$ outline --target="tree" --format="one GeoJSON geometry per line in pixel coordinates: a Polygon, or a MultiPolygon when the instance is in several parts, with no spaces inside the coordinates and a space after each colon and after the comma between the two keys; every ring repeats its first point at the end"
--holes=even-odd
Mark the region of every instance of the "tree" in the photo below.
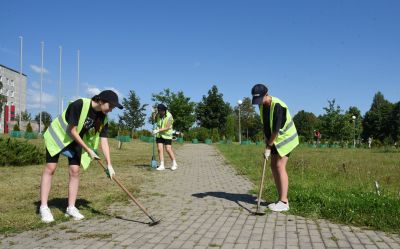
{"type": "MultiPolygon", "coordinates": [[[[42,111],[42,115],[41,120],[43,124],[45,127],[45,128],[49,127],[52,121],[52,117],[51,114],[45,111],[42,111]]],[[[35,117],[35,121],[40,125],[38,126],[42,125],[39,123],[40,119],[40,113],[38,113],[35,117]]],[[[44,128],[43,132],[45,130],[44,128]]]]}
{"type": "Polygon", "coordinates": [[[140,99],[133,90],[130,90],[128,98],[123,98],[122,104],[124,108],[123,116],[119,116],[119,123],[123,126],[130,129],[132,133],[138,128],[144,125],[145,118],[146,114],[144,113],[146,109],[147,104],[140,105],[140,99]]]}
{"type": "Polygon", "coordinates": [[[196,117],[197,121],[200,126],[208,129],[217,128],[223,131],[226,124],[227,117],[231,113],[231,109],[229,103],[225,103],[223,99],[223,94],[218,92],[218,88],[214,85],[208,92],[208,96],[203,95],[201,103],[200,101],[195,109],[196,117]]]}
{"type": "Polygon", "coordinates": [[[319,117],[321,124],[321,134],[325,137],[332,141],[349,140],[350,136],[349,126],[345,125],[351,121],[346,119],[342,112],[341,107],[335,104],[335,98],[331,101],[328,100],[328,107],[323,108],[326,113],[319,117]]]}
{"type": "Polygon", "coordinates": [[[391,122],[392,124],[391,135],[393,140],[399,143],[400,141],[400,101],[395,104],[393,109],[392,112],[391,122]]]}
{"type": "MultiPolygon", "coordinates": [[[[260,117],[257,113],[254,106],[253,106],[250,98],[246,97],[247,98],[244,98],[241,105],[240,106],[240,114],[241,130],[241,134],[245,134],[247,139],[248,138],[249,138],[254,141],[258,139],[256,139],[257,132],[258,134],[261,129],[262,132],[262,124],[260,118],[260,117]]],[[[238,132],[239,126],[238,128],[239,105],[234,108],[235,118],[236,122],[235,123],[236,129],[238,132]]]]}
{"type": "Polygon", "coordinates": [[[391,120],[392,116],[393,104],[386,100],[381,92],[375,94],[370,110],[366,113],[364,118],[362,122],[363,126],[363,138],[366,139],[371,136],[383,142],[385,138],[390,136],[390,129],[392,128],[392,124],[391,120]]]}
{"type": "MultiPolygon", "coordinates": [[[[31,121],[32,119],[31,114],[25,110],[26,111],[21,112],[21,121],[31,121]]],[[[16,120],[19,121],[19,114],[16,115],[16,120]]]]}
{"type": "Polygon", "coordinates": [[[348,122],[345,123],[346,129],[345,127],[346,133],[347,135],[353,138],[355,136],[356,139],[359,139],[362,132],[362,122],[363,116],[362,118],[361,111],[356,107],[351,106],[345,113],[345,118],[348,122]],[[353,117],[354,115],[355,119],[353,121],[353,117]]]}
{"type": "Polygon", "coordinates": [[[314,130],[318,130],[319,129],[318,124],[318,119],[313,113],[304,111],[305,110],[301,110],[293,117],[293,121],[295,124],[297,131],[298,135],[302,137],[308,141],[312,141],[314,137],[314,130]]]}
{"type": "Polygon", "coordinates": [[[191,101],[189,97],[186,97],[182,91],[175,93],[168,89],[164,89],[163,92],[156,94],[152,94],[152,100],[156,102],[161,103],[166,105],[169,111],[173,116],[174,119],[173,128],[178,131],[185,132],[189,130],[193,125],[195,121],[195,117],[194,113],[195,103],[191,101]]]}
{"type": "Polygon", "coordinates": [[[108,121],[108,137],[111,138],[115,138],[118,134],[118,130],[120,129],[119,125],[116,121],[111,119],[111,120],[108,121]]]}
{"type": "Polygon", "coordinates": [[[234,140],[235,136],[235,116],[232,114],[230,114],[227,118],[226,124],[224,129],[224,133],[226,139],[234,140]]]}

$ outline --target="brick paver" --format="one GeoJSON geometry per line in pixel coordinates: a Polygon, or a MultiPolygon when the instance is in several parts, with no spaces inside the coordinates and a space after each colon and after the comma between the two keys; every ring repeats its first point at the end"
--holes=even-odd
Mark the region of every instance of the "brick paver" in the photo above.
{"type": "Polygon", "coordinates": [[[400,239],[398,235],[392,235],[377,231],[365,230],[358,228],[333,224],[324,220],[313,220],[297,216],[274,213],[268,213],[264,216],[252,216],[249,211],[254,210],[255,198],[247,193],[254,186],[248,180],[234,171],[218,153],[213,146],[201,144],[192,145],[188,143],[176,152],[179,166],[177,171],[166,170],[157,173],[153,182],[147,184],[141,189],[152,197],[141,200],[151,214],[162,219],[161,224],[151,227],[146,224],[149,220],[133,205],[116,204],[109,211],[119,218],[86,220],[78,222],[69,222],[34,231],[25,232],[11,237],[1,238],[0,248],[144,248],[152,249],[171,248],[195,248],[199,249],[212,248],[241,248],[245,249],[256,248],[315,248],[385,248],[400,249],[400,239]]]}

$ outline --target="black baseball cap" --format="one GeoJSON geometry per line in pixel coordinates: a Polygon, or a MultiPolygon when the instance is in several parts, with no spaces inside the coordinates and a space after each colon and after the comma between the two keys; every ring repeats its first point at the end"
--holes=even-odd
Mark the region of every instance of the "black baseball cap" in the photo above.
{"type": "Polygon", "coordinates": [[[167,107],[163,104],[158,104],[157,107],[158,110],[166,111],[167,109],[167,107]]]}
{"type": "Polygon", "coordinates": [[[263,98],[268,92],[268,88],[265,85],[261,84],[257,84],[255,85],[254,85],[251,91],[252,96],[253,96],[252,100],[252,104],[254,105],[258,105],[262,104],[263,98]]]}
{"type": "Polygon", "coordinates": [[[101,92],[96,96],[99,98],[99,99],[109,103],[114,106],[120,108],[118,109],[123,109],[123,106],[119,103],[118,96],[114,91],[110,90],[105,90],[101,92]]]}

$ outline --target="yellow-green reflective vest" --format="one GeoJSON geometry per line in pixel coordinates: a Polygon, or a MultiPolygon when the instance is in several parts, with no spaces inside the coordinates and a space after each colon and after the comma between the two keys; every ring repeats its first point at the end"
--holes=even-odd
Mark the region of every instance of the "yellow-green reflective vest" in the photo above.
{"type": "MultiPolygon", "coordinates": [[[[53,121],[44,134],[44,139],[46,147],[50,155],[54,156],[62,151],[66,147],[74,141],[70,135],[67,130],[68,124],[65,117],[67,109],[53,121]]],[[[97,150],[99,142],[100,137],[100,133],[106,123],[108,122],[106,117],[100,130],[95,135],[94,128],[91,129],[84,135],[83,140],[87,146],[94,150],[97,150]]],[[[86,98],[82,98],[83,102],[83,105],[79,119],[77,129],[78,135],[82,129],[90,108],[91,103],[91,99],[86,98]]],[[[89,154],[85,151],[83,151],[81,157],[81,162],[82,167],[86,170],[89,166],[92,160],[89,154]]]]}
{"type": "MultiPolygon", "coordinates": [[[[287,106],[283,101],[278,98],[271,96],[272,100],[270,110],[270,124],[269,124],[272,134],[273,124],[273,119],[274,107],[278,102],[282,107],[286,108],[286,121],[283,127],[279,131],[278,135],[275,140],[274,144],[280,156],[284,156],[291,152],[299,143],[297,131],[287,106]]],[[[259,105],[261,121],[263,124],[263,104],[259,105]]]]}
{"type": "Polygon", "coordinates": [[[166,128],[169,121],[171,122],[171,126],[168,130],[157,133],[157,136],[155,137],[159,138],[161,137],[165,139],[172,139],[173,131],[172,127],[173,121],[173,117],[170,112],[166,111],[165,117],[161,118],[160,115],[157,115],[157,127],[160,129],[166,128]]]}

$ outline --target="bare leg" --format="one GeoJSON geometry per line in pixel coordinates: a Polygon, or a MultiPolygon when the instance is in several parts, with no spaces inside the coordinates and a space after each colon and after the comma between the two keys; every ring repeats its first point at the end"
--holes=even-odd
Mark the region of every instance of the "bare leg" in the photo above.
{"type": "Polygon", "coordinates": [[[76,202],[79,185],[79,165],[70,165],[69,168],[69,183],[68,202],[68,206],[75,206],[75,202],[76,202]]]}
{"type": "Polygon", "coordinates": [[[163,151],[164,147],[163,149],[163,143],[157,143],[157,145],[159,157],[160,162],[163,161],[164,161],[163,151]]]}
{"type": "Polygon", "coordinates": [[[278,171],[276,165],[277,165],[277,161],[279,156],[277,155],[271,155],[271,169],[272,175],[274,179],[275,185],[277,189],[278,195],[279,195],[278,197],[280,198],[280,191],[279,187],[280,185],[278,171]]]}
{"type": "Polygon", "coordinates": [[[51,189],[51,186],[52,178],[55,172],[57,165],[57,163],[47,163],[43,171],[41,182],[40,193],[41,205],[43,206],[47,206],[49,194],[51,189]]]}
{"type": "Polygon", "coordinates": [[[271,165],[273,173],[275,180],[276,185],[278,192],[280,201],[287,202],[288,200],[288,183],[289,185],[288,175],[286,169],[286,165],[288,161],[288,157],[284,156],[285,157],[281,157],[278,155],[273,155],[272,165],[271,165]]]}
{"type": "Polygon", "coordinates": [[[172,161],[176,160],[175,159],[175,157],[172,149],[172,145],[166,145],[166,148],[167,152],[169,155],[172,161]]]}

